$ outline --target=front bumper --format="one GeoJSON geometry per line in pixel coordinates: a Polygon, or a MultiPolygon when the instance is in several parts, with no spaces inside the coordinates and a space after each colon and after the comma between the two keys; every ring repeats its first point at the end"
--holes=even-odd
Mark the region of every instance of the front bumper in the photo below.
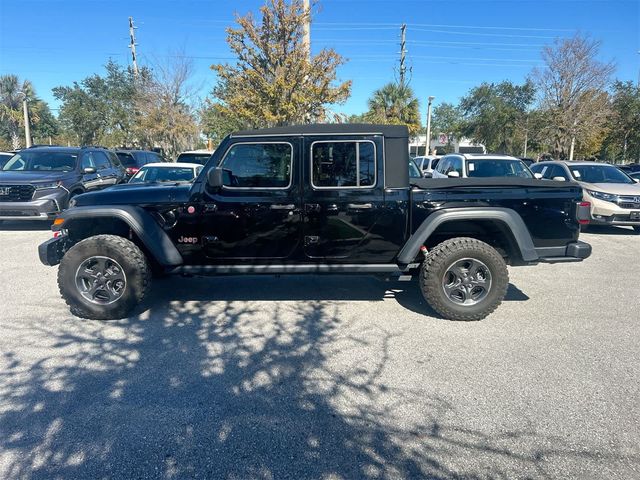
{"type": "MultiPolygon", "coordinates": [[[[590,224],[599,225],[640,226],[640,218],[637,214],[640,210],[640,206],[637,208],[623,208],[615,203],[593,198],[589,196],[588,201],[591,202],[591,217],[589,221],[590,224]],[[636,217],[632,219],[632,215],[636,217]]],[[[585,198],[588,196],[585,193],[585,198]]]]}
{"type": "Polygon", "coordinates": [[[587,258],[592,254],[592,248],[590,244],[580,241],[572,242],[563,247],[544,248],[536,249],[539,255],[538,262],[551,263],[579,262],[587,258]]]}
{"type": "Polygon", "coordinates": [[[44,265],[50,266],[54,266],[60,263],[60,261],[69,247],[69,238],[65,235],[61,235],[57,237],[49,239],[38,247],[38,251],[40,260],[44,265]]]}
{"type": "Polygon", "coordinates": [[[68,200],[68,194],[65,189],[58,192],[49,194],[30,201],[18,202],[8,202],[0,201],[0,220],[52,220],[62,211],[68,200]]]}

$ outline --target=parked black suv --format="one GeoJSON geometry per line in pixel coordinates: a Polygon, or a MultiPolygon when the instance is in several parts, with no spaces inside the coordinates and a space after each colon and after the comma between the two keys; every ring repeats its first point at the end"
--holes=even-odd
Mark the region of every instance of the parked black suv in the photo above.
{"type": "Polygon", "coordinates": [[[66,208],[71,197],[86,192],[100,189],[123,182],[125,176],[124,169],[115,153],[104,148],[92,147],[47,147],[24,148],[9,159],[0,171],[0,220],[49,220],[66,208]]]}
{"type": "Polygon", "coordinates": [[[577,262],[591,255],[591,246],[578,240],[580,222],[589,216],[589,204],[582,201],[582,188],[573,182],[549,182],[523,177],[437,179],[409,178],[408,131],[405,126],[353,125],[310,125],[239,132],[225,138],[194,183],[112,189],[78,196],[75,205],[55,220],[53,227],[56,237],[39,246],[40,260],[47,265],[59,264],[58,282],[62,295],[75,315],[86,318],[108,319],[124,317],[149,291],[152,267],[170,274],[284,274],[323,273],[396,275],[405,280],[419,274],[421,291],[432,308],[448,319],[479,320],[493,311],[503,300],[509,283],[507,266],[534,265],[540,262],[577,262]]]}
{"type": "Polygon", "coordinates": [[[122,164],[124,166],[127,179],[129,179],[138,172],[140,168],[149,163],[167,162],[159,153],[151,151],[141,150],[129,150],[117,149],[116,153],[122,164]]]}

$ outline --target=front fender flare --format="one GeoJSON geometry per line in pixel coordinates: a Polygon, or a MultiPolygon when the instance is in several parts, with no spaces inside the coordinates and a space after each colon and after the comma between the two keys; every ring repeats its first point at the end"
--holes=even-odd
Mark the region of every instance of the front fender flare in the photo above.
{"type": "Polygon", "coordinates": [[[428,216],[407,241],[400,252],[397,260],[399,264],[406,265],[413,262],[419,252],[420,248],[436,229],[443,224],[451,221],[462,220],[470,221],[475,220],[488,220],[502,222],[513,234],[523,260],[527,262],[533,262],[539,259],[530,234],[524,222],[518,213],[511,209],[498,207],[464,207],[452,209],[442,209],[428,216]]]}
{"type": "Polygon", "coordinates": [[[152,216],[142,208],[128,205],[104,205],[97,207],[93,206],[75,207],[65,211],[58,217],[65,221],[61,224],[51,227],[56,230],[73,228],[73,221],[83,219],[89,219],[98,221],[103,218],[116,218],[125,222],[131,229],[158,263],[164,266],[178,266],[183,264],[182,257],[169,237],[152,216]]]}

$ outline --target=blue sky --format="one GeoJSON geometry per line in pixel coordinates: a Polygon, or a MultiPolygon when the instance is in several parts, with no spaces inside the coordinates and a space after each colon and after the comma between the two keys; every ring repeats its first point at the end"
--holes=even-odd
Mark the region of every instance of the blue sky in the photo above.
{"type": "MultiPolygon", "coordinates": [[[[350,60],[339,71],[340,78],[353,80],[352,98],[336,110],[347,113],[360,113],[366,110],[366,101],[372,91],[396,77],[401,24],[405,23],[411,85],[420,99],[423,115],[426,108],[426,96],[434,95],[436,104],[442,101],[455,102],[472,87],[484,81],[493,82],[507,79],[520,83],[535,65],[540,65],[540,48],[558,37],[568,37],[579,31],[602,41],[601,59],[616,61],[616,78],[637,81],[640,63],[640,0],[466,0],[321,0],[314,9],[315,15],[312,31],[312,50],[331,47],[350,60]]],[[[110,57],[123,64],[130,63],[128,44],[128,17],[133,16],[136,23],[139,63],[152,65],[179,51],[193,58],[195,83],[204,98],[216,80],[208,65],[219,61],[232,60],[225,38],[224,28],[233,23],[235,13],[256,12],[263,1],[165,0],[0,0],[0,73],[14,73],[33,82],[39,95],[55,108],[59,105],[52,96],[51,87],[69,84],[96,72],[103,72],[102,66],[110,57]]]]}

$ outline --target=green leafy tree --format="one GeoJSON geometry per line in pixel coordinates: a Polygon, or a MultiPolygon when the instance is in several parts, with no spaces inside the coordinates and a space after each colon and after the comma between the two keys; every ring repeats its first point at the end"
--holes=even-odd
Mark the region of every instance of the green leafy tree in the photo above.
{"type": "Polygon", "coordinates": [[[463,127],[463,118],[462,113],[458,107],[450,103],[444,102],[434,108],[432,116],[432,130],[433,134],[437,135],[441,133],[447,134],[448,143],[445,149],[448,152],[453,151],[452,143],[455,138],[459,137],[463,127]]]}
{"type": "Polygon", "coordinates": [[[305,11],[302,0],[270,0],[260,10],[262,18],[258,22],[251,13],[237,19],[238,28],[227,28],[227,42],[237,58],[235,64],[217,64],[210,66],[217,73],[217,83],[213,90],[214,101],[210,105],[215,125],[225,127],[239,124],[248,127],[263,127],[324,120],[332,115],[327,106],[345,102],[350,93],[351,81],[338,83],[336,70],[345,60],[332,49],[323,49],[315,55],[308,55],[308,49],[304,42],[303,27],[312,12],[305,11]]]}
{"type": "Polygon", "coordinates": [[[46,120],[51,122],[50,112],[47,105],[37,97],[33,86],[29,80],[21,80],[14,74],[0,75],[0,135],[6,148],[17,149],[21,147],[24,139],[24,126],[23,99],[25,95],[28,101],[30,126],[33,134],[35,129],[39,126],[43,115],[49,114],[46,120]]]}
{"type": "Polygon", "coordinates": [[[139,81],[135,79],[132,70],[121,66],[110,59],[105,66],[106,74],[103,76],[95,74],[79,82],[74,82],[72,86],[60,86],[53,89],[54,96],[62,102],[59,119],[62,128],[73,142],[81,144],[101,144],[109,146],[130,145],[134,143],[136,136],[135,128],[137,124],[136,113],[134,107],[140,85],[145,85],[152,72],[142,68],[139,81]]]}
{"type": "Polygon", "coordinates": [[[619,160],[623,162],[632,161],[640,162],[640,88],[631,81],[624,82],[618,81],[613,83],[610,115],[608,119],[608,131],[603,143],[603,155],[612,160],[619,160]]]}
{"type": "Polygon", "coordinates": [[[416,136],[419,132],[421,127],[420,124],[419,103],[412,89],[408,86],[395,83],[389,83],[374,92],[368,102],[369,109],[364,118],[368,121],[375,123],[394,124],[398,124],[407,125],[411,136],[416,136]]]}
{"type": "Polygon", "coordinates": [[[493,152],[517,154],[523,141],[523,125],[526,121],[527,112],[535,97],[535,89],[532,83],[528,81],[522,85],[515,85],[508,80],[497,84],[491,83],[483,83],[479,86],[474,88],[461,100],[460,108],[464,116],[464,123],[461,129],[462,134],[484,144],[489,151],[493,152]]]}

